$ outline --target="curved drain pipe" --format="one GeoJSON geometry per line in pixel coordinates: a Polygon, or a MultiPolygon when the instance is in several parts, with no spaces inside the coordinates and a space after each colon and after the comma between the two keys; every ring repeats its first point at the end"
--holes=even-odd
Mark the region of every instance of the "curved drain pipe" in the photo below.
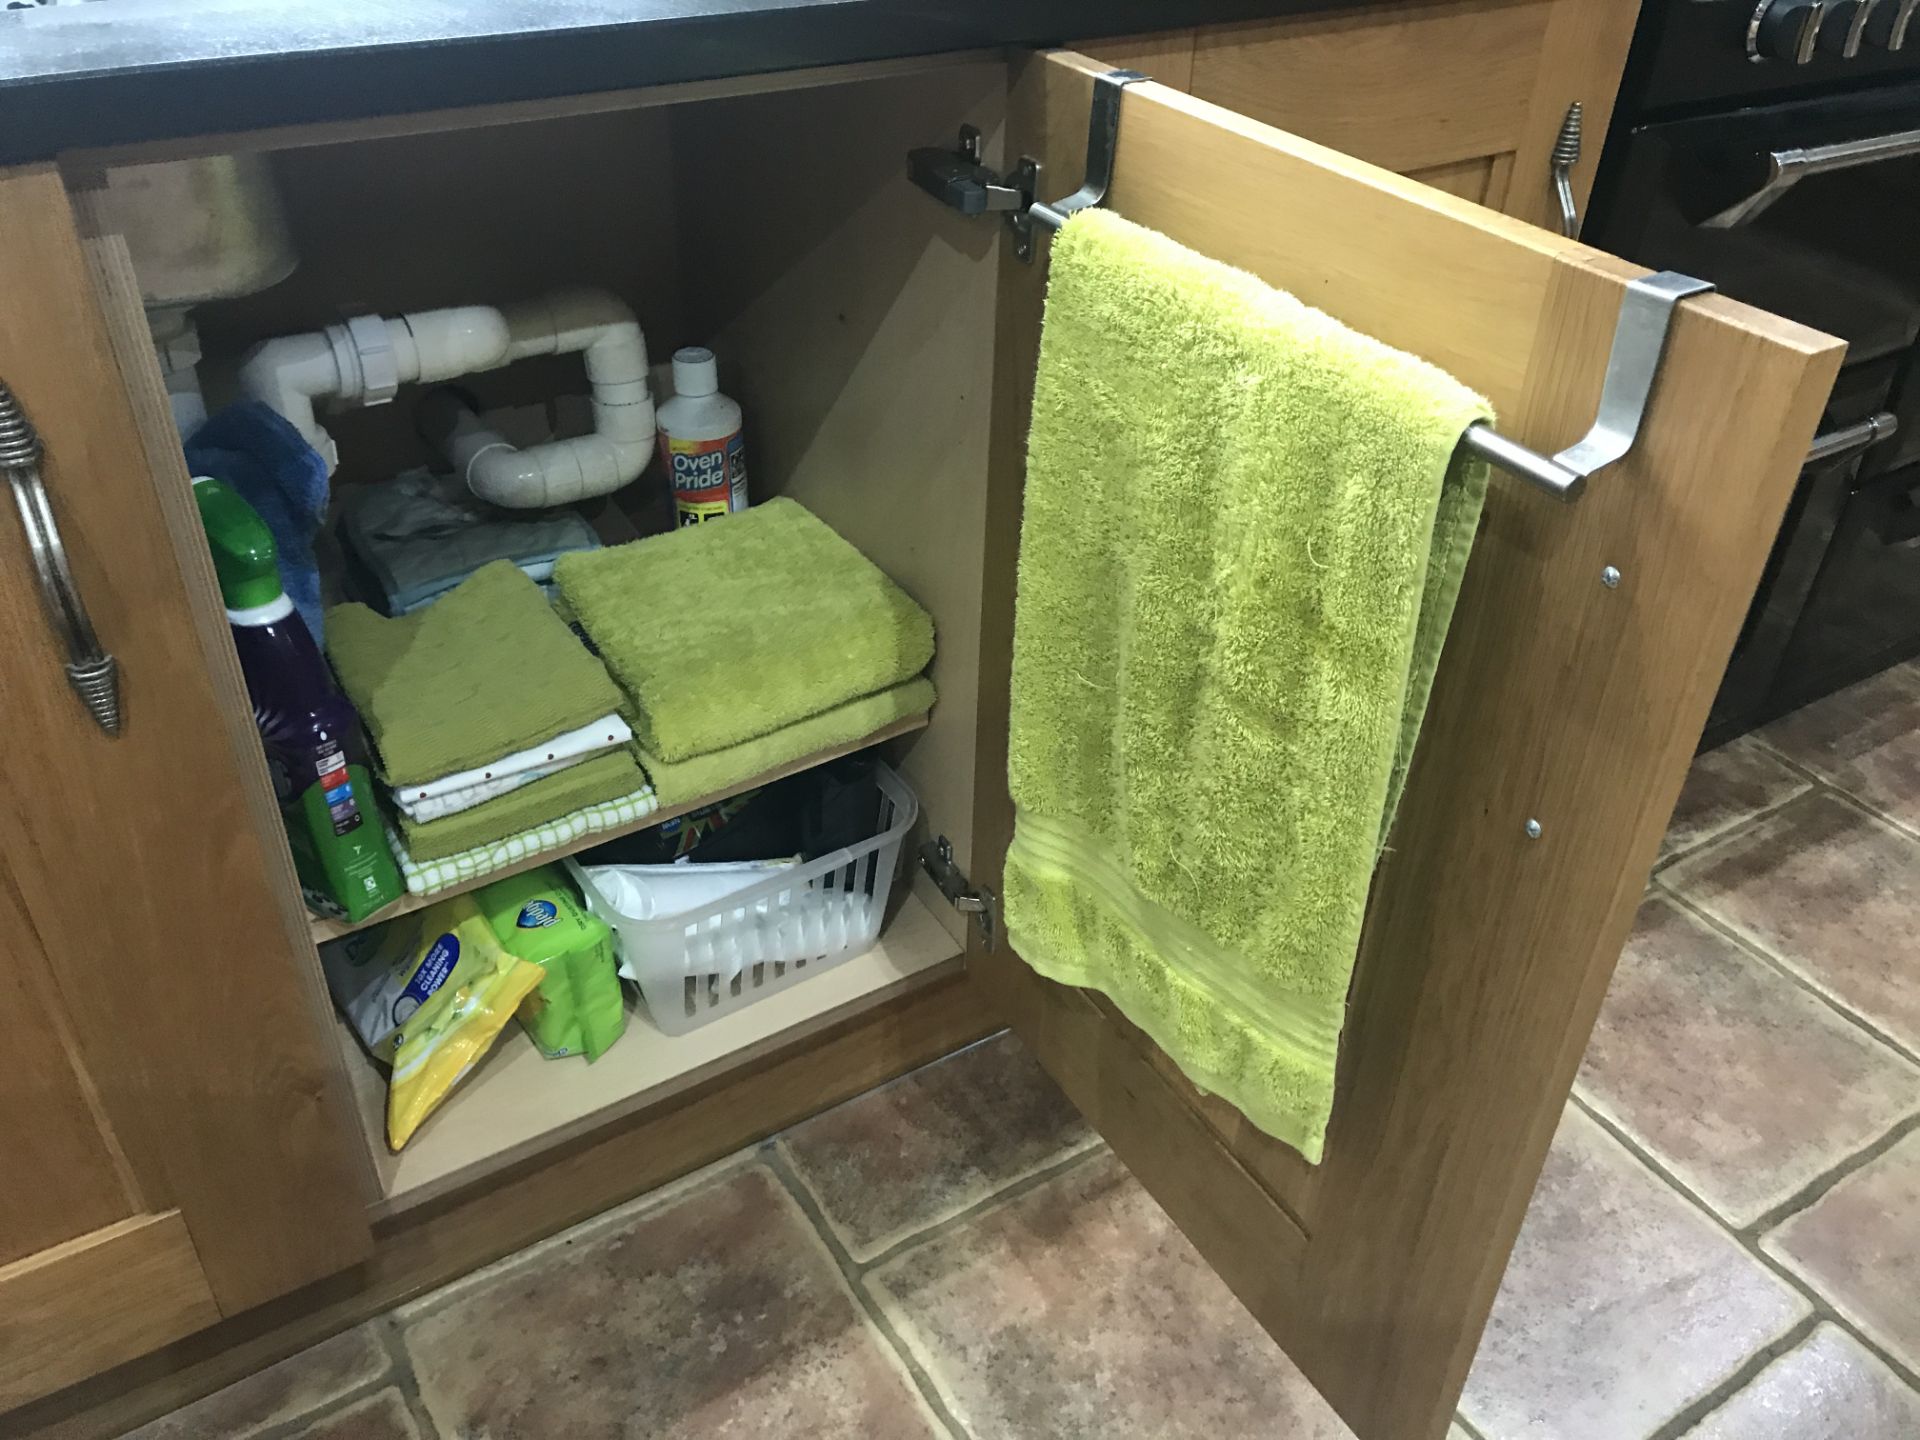
{"type": "Polygon", "coordinates": [[[609,493],[637,479],[653,454],[655,421],[644,338],[629,306],[608,291],[578,287],[507,307],[462,306],[384,317],[363,315],[321,331],[271,338],[248,351],[238,375],[242,392],[283,414],[323,457],[330,472],[338,466],[338,447],[317,420],[316,404],[369,405],[390,401],[400,384],[443,382],[544,354],[582,353],[592,393],[594,433],[518,449],[488,428],[451,393],[431,393],[422,404],[422,426],[479,497],[508,509],[550,506],[609,493]]]}

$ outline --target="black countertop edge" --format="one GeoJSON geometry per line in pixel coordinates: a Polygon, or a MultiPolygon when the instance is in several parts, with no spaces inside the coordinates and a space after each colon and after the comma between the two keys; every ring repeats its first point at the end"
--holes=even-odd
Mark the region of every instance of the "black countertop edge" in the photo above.
{"type": "Polygon", "coordinates": [[[0,164],[49,159],[63,152],[274,126],[322,122],[1009,45],[1040,46],[1080,38],[1344,8],[1363,0],[987,0],[944,4],[921,0],[525,0],[387,6],[306,0],[105,0],[83,6],[0,12],[0,164]]]}

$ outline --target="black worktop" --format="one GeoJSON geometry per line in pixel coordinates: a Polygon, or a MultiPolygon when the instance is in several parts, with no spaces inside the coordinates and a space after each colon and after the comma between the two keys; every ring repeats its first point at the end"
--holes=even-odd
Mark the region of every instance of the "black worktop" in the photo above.
{"type": "Polygon", "coordinates": [[[0,164],[49,157],[65,150],[275,125],[323,121],[1004,45],[1042,45],[1071,39],[1337,8],[1354,0],[843,0],[276,0],[100,0],[96,3],[0,12],[0,164]]]}

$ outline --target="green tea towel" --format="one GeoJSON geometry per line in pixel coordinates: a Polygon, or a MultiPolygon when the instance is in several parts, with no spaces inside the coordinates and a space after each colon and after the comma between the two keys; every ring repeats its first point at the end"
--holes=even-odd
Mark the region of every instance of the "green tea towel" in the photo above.
{"type": "Polygon", "coordinates": [[[554,612],[538,586],[508,560],[488,564],[424,610],[390,619],[359,603],[336,606],[327,614],[327,650],[340,681],[379,750],[384,777],[391,785],[408,785],[478,766],[619,710],[622,697],[602,667],[554,612]]]}
{"type": "Polygon", "coordinates": [[[739,744],[908,679],[924,669],[933,654],[933,631],[929,615],[847,541],[794,501],[775,499],[735,516],[612,548],[560,556],[553,575],[564,602],[632,701],[628,711],[640,749],[670,763],[739,744]]]}
{"type": "Polygon", "coordinates": [[[592,835],[628,829],[660,808],[650,786],[643,785],[636,791],[546,820],[526,830],[439,859],[417,861],[407,852],[405,839],[388,818],[386,826],[387,838],[410,893],[426,897],[558,849],[592,835]]]}
{"type": "Polygon", "coordinates": [[[1042,975],[1104,992],[1202,1087],[1231,1101],[1256,1125],[1319,1161],[1333,1097],[1336,1051],[1373,868],[1392,818],[1485,495],[1485,465],[1453,456],[1463,429],[1490,414],[1487,404],[1431,365],[1356,333],[1265,283],[1096,209],[1073,218],[1054,242],[1030,437],[1015,630],[1009,780],[1018,820],[1003,879],[1011,944],[1042,975]]]}
{"type": "Polygon", "coordinates": [[[400,814],[395,818],[414,862],[444,858],[522,832],[582,808],[623,796],[642,788],[646,782],[629,750],[622,748],[596,756],[499,797],[449,816],[421,823],[400,814]]]}
{"type": "Polygon", "coordinates": [[[886,690],[852,700],[771,733],[683,761],[667,762],[636,748],[640,760],[663,806],[677,806],[730,789],[743,781],[831,747],[849,744],[897,721],[930,710],[936,695],[930,679],[918,677],[886,690]]]}

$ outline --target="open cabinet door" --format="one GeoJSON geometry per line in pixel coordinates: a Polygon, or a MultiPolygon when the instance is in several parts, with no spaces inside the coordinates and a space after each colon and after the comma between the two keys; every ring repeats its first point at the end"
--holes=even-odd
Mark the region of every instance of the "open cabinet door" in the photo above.
{"type": "MultiPolygon", "coordinates": [[[[1323,1163],[1315,1167],[1203,1095],[1099,996],[1041,980],[1014,954],[973,941],[968,965],[1019,1034],[1203,1254],[1363,1440],[1437,1440],[1445,1431],[1713,694],[1841,356],[1840,342],[1710,295],[1682,304],[1635,450],[1563,505],[1497,472],[1388,855],[1376,875],[1343,1038],[1337,1095],[1323,1163]]],[[[1493,401],[1502,432],[1548,454],[1577,440],[1592,422],[1624,288],[1635,267],[1164,87],[1141,83],[1124,92],[1111,208],[1215,258],[1256,273],[1355,327],[1438,364],[1493,401]]],[[[1005,787],[1007,682],[1024,447],[1045,277],[1045,240],[1036,266],[1002,257],[974,874],[995,890],[1013,819],[1005,787]]],[[[1023,60],[1016,75],[1005,153],[1041,159],[1044,196],[1070,192],[1082,175],[1094,61],[1062,52],[1023,60]]]]}
{"type": "Polygon", "coordinates": [[[0,172],[0,246],[11,276],[0,309],[0,374],[42,442],[37,464],[8,466],[13,498],[0,503],[0,899],[0,1411],[79,1380],[361,1260],[371,1249],[368,1163],[352,1122],[311,941],[125,250],[82,246],[59,174],[45,166],[0,172]],[[24,519],[14,506],[39,476],[80,601],[119,672],[118,733],[110,733],[68,687],[62,618],[45,606],[24,519]]]}

